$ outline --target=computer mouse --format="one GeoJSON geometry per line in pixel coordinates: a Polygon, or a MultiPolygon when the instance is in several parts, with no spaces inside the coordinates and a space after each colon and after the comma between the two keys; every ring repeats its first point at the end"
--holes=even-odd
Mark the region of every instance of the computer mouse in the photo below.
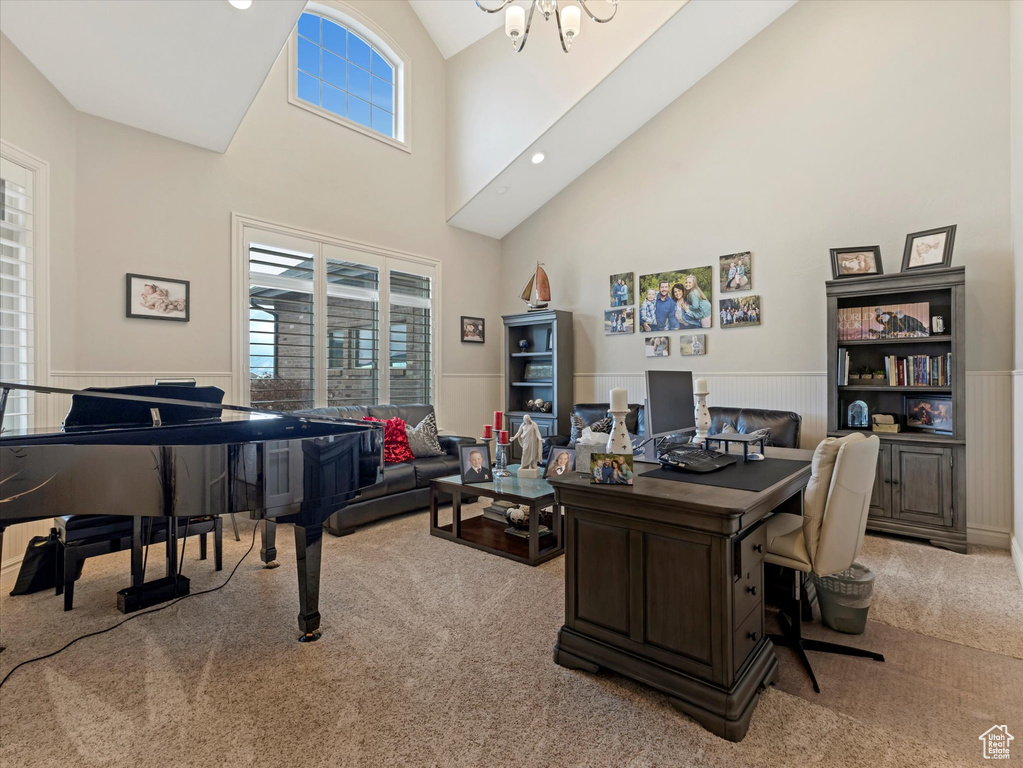
{"type": "Polygon", "coordinates": [[[752,452],[747,455],[747,460],[759,461],[765,458],[763,454],[759,453],[754,453],[752,452]]]}

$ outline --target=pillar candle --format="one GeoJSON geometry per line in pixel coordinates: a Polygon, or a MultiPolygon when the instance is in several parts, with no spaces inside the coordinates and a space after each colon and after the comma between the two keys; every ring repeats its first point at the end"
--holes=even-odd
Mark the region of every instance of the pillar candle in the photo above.
{"type": "Polygon", "coordinates": [[[492,425],[488,424],[483,426],[483,438],[493,438],[493,429],[492,425]]]}
{"type": "Polygon", "coordinates": [[[508,430],[500,430],[499,433],[498,443],[504,445],[508,444],[509,440],[509,434],[508,430]]]}
{"type": "Polygon", "coordinates": [[[695,379],[694,394],[706,394],[709,392],[706,378],[695,379]]]}
{"type": "Polygon", "coordinates": [[[503,412],[499,411],[495,411],[494,414],[493,424],[494,428],[500,431],[503,425],[503,412]]]}
{"type": "Polygon", "coordinates": [[[627,390],[623,388],[615,388],[610,391],[610,408],[611,412],[618,411],[628,411],[628,401],[627,390]]]}

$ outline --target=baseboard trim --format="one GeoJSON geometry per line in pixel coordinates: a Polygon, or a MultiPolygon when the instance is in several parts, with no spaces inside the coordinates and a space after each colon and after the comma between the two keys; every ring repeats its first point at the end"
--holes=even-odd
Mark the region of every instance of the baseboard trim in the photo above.
{"type": "Polygon", "coordinates": [[[23,558],[21,555],[9,559],[0,564],[0,592],[6,594],[12,589],[21,565],[23,558]]]}
{"type": "Polygon", "coordinates": [[[1022,588],[1023,588],[1023,547],[1016,535],[1010,536],[1010,546],[1013,563],[1022,588]]]}
{"type": "Polygon", "coordinates": [[[967,526],[967,540],[969,544],[985,546],[1003,549],[1010,549],[1010,540],[1011,536],[1009,531],[1003,529],[980,526],[967,526]]]}

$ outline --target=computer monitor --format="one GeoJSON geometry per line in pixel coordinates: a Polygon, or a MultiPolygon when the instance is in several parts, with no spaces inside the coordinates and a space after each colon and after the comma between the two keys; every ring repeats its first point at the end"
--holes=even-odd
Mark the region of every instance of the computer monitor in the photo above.
{"type": "Polygon", "coordinates": [[[695,416],[693,376],[691,371],[647,370],[646,375],[647,398],[645,410],[646,437],[656,437],[695,429],[695,416]]]}

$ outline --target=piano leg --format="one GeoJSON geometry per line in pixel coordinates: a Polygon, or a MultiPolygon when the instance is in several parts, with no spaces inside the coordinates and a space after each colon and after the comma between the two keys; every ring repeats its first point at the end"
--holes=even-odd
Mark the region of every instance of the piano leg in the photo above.
{"type": "Polygon", "coordinates": [[[320,617],[318,606],[323,525],[319,523],[308,527],[297,524],[294,526],[295,534],[300,610],[298,622],[303,635],[299,638],[299,642],[312,642],[320,638],[320,617]]]}
{"type": "Polygon", "coordinates": [[[275,521],[264,518],[257,524],[260,525],[261,540],[260,559],[268,570],[280,566],[276,561],[277,550],[275,545],[277,524],[275,521]]]}

